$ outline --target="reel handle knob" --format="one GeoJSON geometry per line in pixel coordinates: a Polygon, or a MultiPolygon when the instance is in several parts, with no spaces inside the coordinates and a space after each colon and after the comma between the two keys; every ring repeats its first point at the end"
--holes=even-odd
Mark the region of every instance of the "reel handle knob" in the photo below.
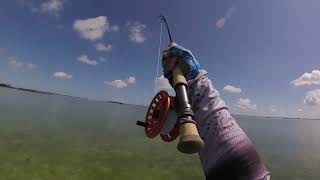
{"type": "Polygon", "coordinates": [[[146,123],[141,121],[137,121],[136,124],[136,125],[144,127],[148,126],[147,125],[146,123]]]}

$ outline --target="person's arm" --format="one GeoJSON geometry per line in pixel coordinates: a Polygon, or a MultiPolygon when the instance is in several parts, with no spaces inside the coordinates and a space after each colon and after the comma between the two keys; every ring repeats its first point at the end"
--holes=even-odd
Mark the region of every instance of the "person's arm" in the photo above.
{"type": "MultiPolygon", "coordinates": [[[[239,126],[229,113],[224,103],[219,96],[218,92],[213,86],[211,82],[207,77],[205,71],[200,70],[200,66],[190,51],[180,47],[171,47],[166,53],[166,57],[177,57],[178,60],[185,76],[188,81],[188,91],[190,103],[194,112],[197,128],[201,137],[205,143],[205,147],[199,154],[205,174],[208,180],[213,179],[244,179],[248,180],[259,179],[264,179],[268,177],[268,173],[252,143],[245,133],[239,126]]],[[[170,70],[175,67],[165,61],[169,59],[163,59],[164,75],[170,80],[170,70]]]]}
{"type": "Polygon", "coordinates": [[[201,137],[204,141],[206,145],[204,150],[199,153],[204,171],[208,179],[218,178],[237,179],[241,176],[245,179],[263,179],[267,177],[268,173],[259,156],[253,144],[228,111],[223,100],[219,97],[219,93],[213,86],[211,82],[207,77],[205,71],[200,71],[199,75],[195,78],[188,81],[189,89],[188,88],[190,102],[194,112],[198,130],[201,137]]]}

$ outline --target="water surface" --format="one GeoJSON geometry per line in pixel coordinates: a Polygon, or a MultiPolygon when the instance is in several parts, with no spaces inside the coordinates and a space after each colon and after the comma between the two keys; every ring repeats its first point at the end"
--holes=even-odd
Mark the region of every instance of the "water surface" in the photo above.
{"type": "MultiPolygon", "coordinates": [[[[178,152],[175,148],[176,144],[169,144],[162,142],[158,139],[152,140],[146,138],[142,129],[135,125],[135,120],[143,120],[146,107],[140,106],[126,105],[104,102],[91,101],[84,99],[53,95],[40,94],[8,89],[0,87],[0,179],[12,180],[31,179],[38,180],[42,179],[47,180],[97,180],[110,179],[115,180],[156,179],[176,180],[181,179],[186,180],[203,179],[203,174],[197,155],[185,155],[178,152]]],[[[320,179],[320,121],[310,120],[285,120],[277,118],[264,118],[256,117],[234,116],[256,145],[272,175],[272,179],[302,179],[313,180],[320,179]]]]}

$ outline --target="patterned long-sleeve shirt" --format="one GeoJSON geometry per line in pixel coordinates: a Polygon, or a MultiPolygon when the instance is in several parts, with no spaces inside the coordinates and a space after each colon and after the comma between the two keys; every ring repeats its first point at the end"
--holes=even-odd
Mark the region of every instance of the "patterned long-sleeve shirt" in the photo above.
{"type": "Polygon", "coordinates": [[[196,78],[188,81],[188,91],[189,99],[195,115],[195,120],[197,124],[197,128],[201,137],[205,143],[205,147],[199,154],[204,171],[205,174],[208,180],[215,179],[235,179],[252,180],[269,179],[269,174],[262,162],[252,142],[229,113],[223,100],[219,97],[219,93],[213,86],[210,80],[206,77],[206,73],[203,69],[196,78]]]}

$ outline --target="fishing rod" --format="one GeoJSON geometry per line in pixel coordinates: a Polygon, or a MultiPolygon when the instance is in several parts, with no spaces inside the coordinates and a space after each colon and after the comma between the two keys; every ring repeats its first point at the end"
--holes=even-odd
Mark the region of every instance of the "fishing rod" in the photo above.
{"type": "MultiPolygon", "coordinates": [[[[185,78],[178,63],[177,64],[172,73],[173,77],[172,85],[175,91],[176,95],[175,97],[169,96],[168,92],[164,91],[160,91],[155,95],[150,104],[145,117],[145,122],[137,121],[137,125],[145,127],[145,133],[148,138],[153,138],[160,134],[161,139],[166,142],[172,142],[180,135],[179,142],[177,146],[178,151],[188,154],[196,153],[200,151],[204,148],[204,143],[200,137],[197,130],[193,112],[188,98],[187,87],[188,86],[185,78]]],[[[169,27],[168,23],[166,19],[163,15],[160,15],[161,23],[165,24],[168,33],[169,39],[169,43],[168,48],[178,45],[173,41],[169,27]]],[[[173,63],[179,62],[179,57],[169,57],[164,53],[165,58],[166,58],[173,63]]]]}
{"type": "Polygon", "coordinates": [[[161,14],[160,13],[160,17],[159,15],[161,23],[164,23],[166,27],[169,38],[169,47],[173,46],[171,45],[175,45],[177,44],[173,41],[169,27],[169,26],[165,17],[161,14]]]}

